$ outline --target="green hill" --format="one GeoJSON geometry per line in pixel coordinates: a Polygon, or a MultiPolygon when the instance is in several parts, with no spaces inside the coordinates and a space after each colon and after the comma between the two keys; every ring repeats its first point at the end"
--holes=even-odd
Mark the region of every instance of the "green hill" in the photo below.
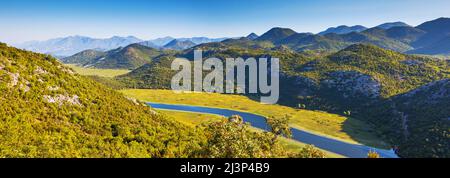
{"type": "Polygon", "coordinates": [[[61,59],[61,62],[68,64],[72,64],[83,65],[101,57],[103,57],[107,54],[105,52],[93,50],[86,50],[81,52],[80,52],[72,56],[61,59]]]}
{"type": "Polygon", "coordinates": [[[96,59],[84,64],[84,66],[91,67],[99,68],[124,69],[134,69],[150,62],[153,58],[162,54],[163,53],[159,50],[141,45],[137,44],[133,44],[126,47],[114,50],[108,51],[106,55],[102,57],[96,59]]]}
{"type": "Polygon", "coordinates": [[[157,114],[148,107],[126,98],[122,95],[74,72],[61,64],[55,59],[49,56],[25,51],[9,47],[4,44],[0,44],[0,100],[1,104],[0,111],[1,118],[0,127],[0,157],[183,157],[187,155],[186,145],[195,142],[195,137],[189,136],[189,131],[182,125],[169,121],[157,114]]]}
{"type": "Polygon", "coordinates": [[[271,29],[259,37],[254,40],[261,41],[269,41],[275,43],[276,43],[281,40],[292,35],[296,34],[296,32],[288,28],[283,28],[277,27],[271,29]]]}

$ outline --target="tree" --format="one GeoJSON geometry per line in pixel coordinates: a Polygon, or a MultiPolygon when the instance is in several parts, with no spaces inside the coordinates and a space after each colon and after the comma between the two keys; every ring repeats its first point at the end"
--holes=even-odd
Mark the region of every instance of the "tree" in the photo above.
{"type": "Polygon", "coordinates": [[[249,129],[249,124],[243,122],[242,117],[235,115],[226,120],[210,123],[204,126],[203,131],[206,136],[206,141],[194,157],[227,158],[256,158],[279,157],[286,157],[284,151],[280,145],[272,143],[273,134],[266,132],[260,133],[262,132],[254,131],[249,129]]]}
{"type": "Polygon", "coordinates": [[[266,123],[269,125],[271,132],[274,136],[272,140],[272,144],[274,144],[279,136],[284,136],[290,138],[292,135],[292,133],[289,126],[289,116],[286,115],[286,116],[280,118],[270,117],[266,118],[266,123]]]}
{"type": "Polygon", "coordinates": [[[313,146],[311,145],[306,145],[296,154],[292,157],[299,158],[326,158],[326,157],[325,153],[319,150],[313,146]]]}
{"type": "Polygon", "coordinates": [[[367,158],[381,158],[379,154],[377,152],[370,150],[367,155],[367,158]]]}

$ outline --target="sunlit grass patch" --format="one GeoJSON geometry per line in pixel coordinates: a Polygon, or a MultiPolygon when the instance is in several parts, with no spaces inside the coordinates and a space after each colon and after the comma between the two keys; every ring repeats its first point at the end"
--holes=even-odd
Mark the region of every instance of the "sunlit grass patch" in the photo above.
{"type": "Polygon", "coordinates": [[[67,66],[72,68],[76,72],[81,75],[89,76],[93,75],[96,76],[112,78],[116,76],[122,75],[130,72],[130,70],[122,69],[105,69],[91,68],[87,68],[83,67],[73,64],[64,64],[67,66]]]}

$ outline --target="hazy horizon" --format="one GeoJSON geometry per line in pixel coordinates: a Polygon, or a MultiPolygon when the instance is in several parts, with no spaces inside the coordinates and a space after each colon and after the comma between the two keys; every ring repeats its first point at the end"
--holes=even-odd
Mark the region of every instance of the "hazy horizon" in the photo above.
{"type": "Polygon", "coordinates": [[[417,0],[388,0],[364,2],[349,0],[337,1],[323,0],[310,1],[294,0],[278,1],[270,0],[222,1],[207,1],[203,0],[189,1],[172,0],[166,1],[147,1],[137,0],[125,2],[100,0],[88,1],[83,0],[75,1],[66,1],[44,0],[40,1],[22,0],[4,2],[0,8],[0,20],[4,23],[0,24],[0,41],[13,44],[22,43],[28,41],[39,41],[68,36],[86,36],[94,38],[109,38],[113,36],[134,36],[143,40],[147,40],[169,36],[176,38],[189,37],[203,37],[216,38],[245,36],[253,32],[259,35],[274,27],[290,28],[298,32],[308,32],[317,33],[331,27],[343,25],[360,25],[371,27],[387,22],[394,22],[401,21],[413,26],[442,17],[450,17],[450,12],[447,7],[450,7],[450,1],[444,0],[437,0],[431,3],[417,0]]]}

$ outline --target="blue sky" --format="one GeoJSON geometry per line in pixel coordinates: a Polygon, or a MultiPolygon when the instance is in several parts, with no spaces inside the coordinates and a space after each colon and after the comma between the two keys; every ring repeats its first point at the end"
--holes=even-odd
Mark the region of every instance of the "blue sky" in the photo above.
{"type": "Polygon", "coordinates": [[[80,35],[101,38],[107,38],[115,35],[122,36],[132,35],[144,39],[150,39],[167,36],[180,37],[205,36],[210,37],[228,37],[243,36],[253,32],[261,34],[273,27],[287,27],[299,32],[319,32],[331,26],[360,24],[369,27],[375,26],[384,22],[401,21],[414,25],[441,17],[450,17],[450,1],[446,0],[309,0],[125,0],[121,1],[117,0],[0,0],[0,42],[15,43],[33,40],[41,40],[72,35],[80,35]]]}

